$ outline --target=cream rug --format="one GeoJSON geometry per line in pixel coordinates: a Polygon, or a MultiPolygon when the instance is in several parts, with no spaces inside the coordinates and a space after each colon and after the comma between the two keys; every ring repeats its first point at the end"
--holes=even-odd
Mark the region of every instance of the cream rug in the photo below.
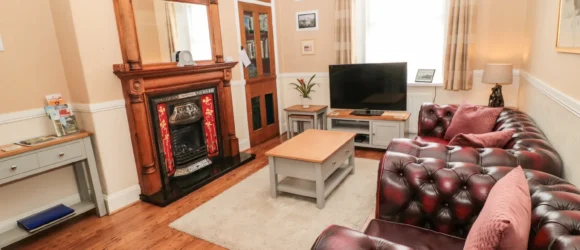
{"type": "Polygon", "coordinates": [[[271,198],[269,194],[269,168],[265,167],[216,197],[170,224],[171,227],[223,247],[231,249],[293,249],[309,249],[319,234],[327,227],[332,224],[340,225],[355,229],[361,229],[375,206],[376,179],[379,161],[355,158],[355,174],[347,177],[327,198],[325,209],[317,209],[315,199],[293,195],[281,192],[277,199],[271,198]]]}

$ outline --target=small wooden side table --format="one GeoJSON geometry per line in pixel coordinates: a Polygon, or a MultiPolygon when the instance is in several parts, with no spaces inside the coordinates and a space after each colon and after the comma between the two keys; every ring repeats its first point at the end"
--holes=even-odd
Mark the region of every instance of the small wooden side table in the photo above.
{"type": "Polygon", "coordinates": [[[327,128],[327,113],[328,105],[312,105],[308,108],[303,108],[302,105],[294,105],[284,109],[286,113],[287,129],[287,135],[290,139],[290,132],[293,128],[291,127],[293,126],[289,121],[289,117],[292,115],[297,115],[314,116],[314,124],[313,129],[326,130],[327,128]]]}

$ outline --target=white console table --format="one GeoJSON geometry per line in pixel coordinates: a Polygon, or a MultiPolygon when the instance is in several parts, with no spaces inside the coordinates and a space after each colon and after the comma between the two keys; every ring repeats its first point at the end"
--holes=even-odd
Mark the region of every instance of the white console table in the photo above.
{"type": "MultiPolygon", "coordinates": [[[[106,214],[106,210],[103,198],[99,176],[97,170],[90,134],[85,132],[63,137],[44,143],[7,152],[0,152],[0,186],[15,182],[50,171],[67,166],[73,165],[75,175],[80,197],[80,202],[69,207],[76,211],[74,217],[95,209],[97,216],[101,217],[106,214]]],[[[33,235],[18,227],[0,234],[0,248],[10,245],[33,235]]],[[[42,187],[37,187],[39,192],[42,193],[42,187]]]]}
{"type": "Polygon", "coordinates": [[[386,149],[393,138],[405,138],[405,131],[408,127],[408,120],[411,114],[410,112],[400,111],[386,111],[380,116],[359,116],[351,115],[352,110],[334,110],[327,115],[327,119],[328,129],[338,131],[351,132],[366,136],[366,140],[359,142],[355,142],[355,146],[362,147],[382,149],[386,149]]]}

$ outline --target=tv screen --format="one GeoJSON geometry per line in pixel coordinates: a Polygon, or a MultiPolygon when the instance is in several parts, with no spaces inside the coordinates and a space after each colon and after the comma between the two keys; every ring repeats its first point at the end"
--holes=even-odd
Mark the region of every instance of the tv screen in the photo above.
{"type": "Polygon", "coordinates": [[[402,63],[359,64],[337,65],[330,65],[329,69],[330,79],[330,88],[331,108],[346,109],[360,109],[383,110],[405,111],[407,103],[407,62],[402,63]]]}

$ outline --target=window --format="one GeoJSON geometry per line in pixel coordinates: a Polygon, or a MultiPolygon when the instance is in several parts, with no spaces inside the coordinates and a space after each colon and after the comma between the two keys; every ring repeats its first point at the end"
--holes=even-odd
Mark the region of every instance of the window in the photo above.
{"type": "Polygon", "coordinates": [[[360,57],[364,63],[408,62],[408,82],[415,82],[415,77],[418,69],[437,69],[433,83],[443,83],[443,66],[445,54],[446,33],[448,10],[448,0],[358,0],[358,13],[361,18],[357,28],[362,31],[358,38],[362,40],[359,44],[360,57]]]}

